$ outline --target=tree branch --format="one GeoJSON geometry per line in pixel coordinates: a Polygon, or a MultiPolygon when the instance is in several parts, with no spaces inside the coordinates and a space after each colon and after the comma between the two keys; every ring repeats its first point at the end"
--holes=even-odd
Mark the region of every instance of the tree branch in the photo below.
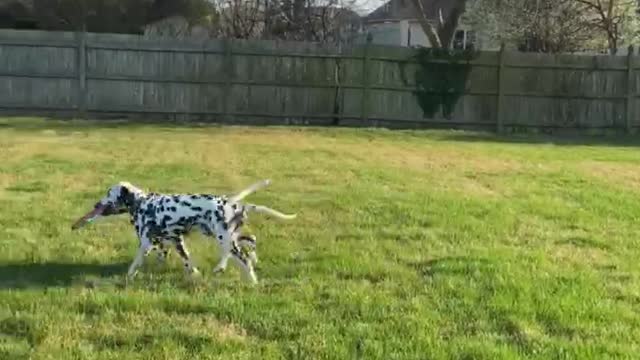
{"type": "Polygon", "coordinates": [[[418,20],[420,24],[432,47],[437,48],[441,48],[442,44],[439,37],[434,30],[428,19],[421,0],[412,0],[413,5],[417,11],[418,20]]]}

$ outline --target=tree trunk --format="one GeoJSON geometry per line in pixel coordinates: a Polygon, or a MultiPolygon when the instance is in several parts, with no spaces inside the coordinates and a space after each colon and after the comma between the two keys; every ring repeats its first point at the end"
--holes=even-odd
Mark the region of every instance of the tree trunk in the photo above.
{"type": "Polygon", "coordinates": [[[616,55],[618,50],[617,47],[618,47],[617,40],[615,34],[611,33],[610,35],[609,33],[608,39],[609,51],[610,55],[616,55]]]}
{"type": "Polygon", "coordinates": [[[450,0],[455,2],[452,9],[445,19],[437,23],[435,30],[433,26],[429,21],[429,15],[435,18],[439,18],[439,14],[428,14],[427,15],[421,0],[411,0],[416,10],[418,20],[424,32],[433,48],[449,48],[451,45],[461,17],[465,11],[467,0],[450,0]]]}
{"type": "Polygon", "coordinates": [[[454,0],[455,2],[451,11],[448,16],[440,26],[438,30],[438,34],[441,44],[442,48],[449,48],[451,45],[460,21],[461,16],[463,15],[466,9],[466,4],[467,0],[454,0]]]}
{"type": "Polygon", "coordinates": [[[617,51],[617,37],[618,35],[616,26],[613,22],[614,16],[613,11],[614,13],[615,0],[609,0],[607,15],[606,24],[608,36],[608,40],[609,50],[611,55],[616,55],[617,51]]]}
{"type": "Polygon", "coordinates": [[[435,48],[441,48],[442,46],[439,38],[437,34],[434,30],[432,26],[429,22],[421,0],[411,0],[416,10],[418,19],[419,22],[432,47],[435,48]]]}

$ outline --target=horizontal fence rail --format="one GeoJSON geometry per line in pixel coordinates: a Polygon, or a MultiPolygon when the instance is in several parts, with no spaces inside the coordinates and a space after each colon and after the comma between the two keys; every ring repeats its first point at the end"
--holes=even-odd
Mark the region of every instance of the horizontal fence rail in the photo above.
{"type": "Polygon", "coordinates": [[[249,123],[255,122],[278,124],[301,123],[404,127],[464,127],[502,130],[520,128],[563,129],[606,129],[634,132],[640,127],[638,82],[640,63],[630,50],[629,56],[602,56],[531,54],[507,51],[474,53],[468,58],[453,60],[434,56],[424,58],[424,50],[368,45],[344,49],[311,43],[244,40],[207,40],[150,39],[133,35],[0,30],[0,109],[6,113],[33,114],[44,112],[63,113],[81,117],[109,115],[116,116],[181,118],[186,120],[249,123]]]}

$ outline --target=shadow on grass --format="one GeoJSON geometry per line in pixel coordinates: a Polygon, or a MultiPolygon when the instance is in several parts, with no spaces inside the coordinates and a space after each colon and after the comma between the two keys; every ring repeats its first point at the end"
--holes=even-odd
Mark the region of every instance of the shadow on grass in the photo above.
{"type": "Polygon", "coordinates": [[[6,118],[0,118],[0,130],[5,129],[27,132],[38,132],[47,130],[66,131],[84,131],[94,129],[113,129],[120,128],[133,129],[154,126],[160,128],[193,128],[220,127],[225,124],[214,122],[182,122],[167,120],[155,120],[149,119],[145,120],[121,119],[98,119],[84,120],[72,119],[50,118],[6,118]]]}
{"type": "Polygon", "coordinates": [[[277,118],[270,120],[257,121],[239,119],[231,121],[215,120],[208,121],[190,120],[180,120],[145,118],[125,118],[121,117],[84,119],[50,117],[46,118],[38,117],[0,117],[0,130],[5,129],[26,132],[58,131],[63,132],[86,131],[96,129],[138,129],[152,127],[159,129],[195,129],[220,128],[232,126],[245,127],[255,127],[259,128],[270,127],[274,128],[291,126],[300,127],[311,127],[330,128],[320,123],[312,122],[288,125],[277,118]]]}
{"type": "Polygon", "coordinates": [[[438,275],[469,275],[488,270],[491,266],[491,262],[486,259],[462,256],[457,257],[444,257],[411,264],[413,266],[424,276],[431,277],[438,275]]]}
{"type": "Polygon", "coordinates": [[[45,263],[26,263],[0,264],[0,289],[42,288],[60,286],[70,286],[76,281],[88,276],[93,277],[106,278],[126,273],[128,263],[101,264],[66,263],[50,262],[45,263]]]}
{"type": "Polygon", "coordinates": [[[609,135],[580,135],[576,134],[538,135],[533,134],[523,135],[501,135],[489,133],[467,132],[462,132],[458,133],[447,133],[437,136],[436,139],[446,141],[473,142],[515,144],[534,144],[564,146],[601,146],[624,147],[636,147],[640,146],[640,137],[625,134],[609,135]]]}
{"type": "MultiPolygon", "coordinates": [[[[153,127],[159,130],[211,128],[221,128],[229,126],[252,127],[272,127],[276,128],[285,127],[304,127],[308,129],[322,130],[351,128],[358,129],[358,134],[365,134],[371,127],[347,126],[330,126],[312,123],[288,126],[276,120],[259,122],[245,121],[182,121],[166,119],[156,119],[150,118],[144,119],[116,117],[110,118],[98,118],[86,120],[61,117],[6,117],[0,117],[0,130],[5,129],[26,132],[40,132],[44,131],[75,132],[87,131],[95,129],[139,129],[153,127]]],[[[584,129],[582,133],[578,130],[558,131],[552,134],[536,133],[526,133],[501,135],[480,130],[460,131],[448,128],[436,127],[426,127],[420,130],[404,129],[397,129],[397,133],[416,137],[424,137],[434,140],[447,141],[513,144],[541,144],[561,146],[601,146],[624,147],[640,147],[640,136],[627,134],[620,131],[612,131],[604,130],[590,134],[584,129]]],[[[389,128],[377,127],[381,130],[389,128]]]]}
{"type": "Polygon", "coordinates": [[[128,334],[104,335],[91,337],[92,342],[98,349],[105,350],[118,351],[124,348],[138,351],[142,351],[150,347],[167,343],[172,342],[189,350],[190,353],[199,354],[209,347],[216,345],[216,341],[212,338],[203,336],[188,334],[181,331],[172,331],[160,331],[137,334],[128,334]]]}
{"type": "Polygon", "coordinates": [[[571,245],[580,248],[593,248],[603,250],[610,250],[610,245],[600,241],[587,237],[576,236],[563,240],[555,242],[560,245],[571,245]]]}

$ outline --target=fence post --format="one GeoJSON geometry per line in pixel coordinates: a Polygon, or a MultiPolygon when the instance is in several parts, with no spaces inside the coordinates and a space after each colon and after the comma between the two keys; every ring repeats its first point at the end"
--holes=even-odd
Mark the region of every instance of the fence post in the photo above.
{"type": "Polygon", "coordinates": [[[369,56],[370,58],[369,50],[370,44],[372,40],[370,33],[367,37],[364,49],[363,57],[362,80],[362,89],[361,118],[363,122],[363,126],[368,121],[369,91],[369,73],[368,69],[369,65],[369,56]]]}
{"type": "Polygon", "coordinates": [[[232,110],[229,103],[231,98],[232,87],[232,83],[234,75],[233,62],[232,58],[233,56],[232,48],[233,44],[231,39],[226,38],[223,43],[224,49],[223,60],[223,64],[222,68],[224,73],[223,98],[223,105],[222,103],[223,111],[223,122],[230,122],[232,119],[232,110]]]}
{"type": "Polygon", "coordinates": [[[627,94],[625,106],[626,108],[626,132],[631,134],[632,130],[634,117],[634,106],[635,92],[636,90],[634,84],[635,84],[634,73],[633,74],[634,60],[633,52],[634,50],[633,45],[630,45],[628,49],[627,60],[627,94]]]}
{"type": "Polygon", "coordinates": [[[86,119],[86,96],[87,92],[86,69],[86,55],[87,51],[86,40],[86,32],[84,28],[79,32],[77,34],[77,74],[78,78],[77,85],[77,116],[82,119],[86,119]]]}
{"type": "Polygon", "coordinates": [[[500,49],[498,56],[497,88],[497,103],[496,107],[497,127],[496,131],[500,134],[504,132],[504,120],[503,116],[504,98],[504,88],[502,83],[504,78],[505,50],[505,43],[502,43],[500,49]]]}

